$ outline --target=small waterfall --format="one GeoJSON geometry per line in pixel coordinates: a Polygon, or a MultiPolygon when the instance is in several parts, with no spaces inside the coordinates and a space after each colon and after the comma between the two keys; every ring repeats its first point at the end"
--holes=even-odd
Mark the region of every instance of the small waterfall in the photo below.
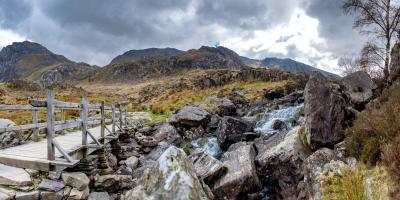
{"type": "Polygon", "coordinates": [[[192,146],[196,148],[200,148],[204,150],[205,152],[214,157],[216,157],[220,154],[221,150],[216,137],[207,137],[205,138],[200,138],[191,142],[192,146]]]}
{"type": "Polygon", "coordinates": [[[261,120],[256,123],[256,127],[255,130],[266,134],[271,133],[275,131],[273,127],[274,124],[276,120],[280,120],[280,121],[284,122],[284,129],[288,130],[292,128],[293,128],[293,122],[299,118],[300,117],[300,113],[303,107],[303,104],[299,104],[299,105],[291,107],[284,107],[276,110],[265,112],[261,120]]]}

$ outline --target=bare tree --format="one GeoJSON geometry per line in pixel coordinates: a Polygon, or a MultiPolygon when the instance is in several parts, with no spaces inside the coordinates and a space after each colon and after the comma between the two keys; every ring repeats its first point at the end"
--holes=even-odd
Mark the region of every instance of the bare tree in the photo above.
{"type": "MultiPolygon", "coordinates": [[[[354,27],[359,28],[362,33],[368,34],[375,37],[376,39],[373,44],[372,42],[366,46],[370,46],[372,44],[374,50],[383,49],[383,55],[379,56],[383,60],[379,60],[383,65],[383,70],[384,78],[388,79],[389,74],[390,54],[391,43],[395,39],[395,35],[398,29],[400,21],[400,15],[399,2],[395,0],[344,0],[343,7],[346,13],[356,15],[356,18],[354,22],[354,27]]],[[[373,54],[366,54],[369,55],[375,55],[373,54]]]]}
{"type": "Polygon", "coordinates": [[[354,54],[346,54],[339,58],[338,63],[339,66],[342,72],[342,75],[346,76],[354,72],[362,70],[361,66],[360,65],[360,59],[358,55],[354,54]]]}

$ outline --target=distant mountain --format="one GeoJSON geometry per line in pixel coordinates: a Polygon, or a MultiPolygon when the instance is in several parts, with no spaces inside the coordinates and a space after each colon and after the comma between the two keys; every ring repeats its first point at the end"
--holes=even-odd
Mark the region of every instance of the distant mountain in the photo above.
{"type": "Polygon", "coordinates": [[[185,52],[174,48],[149,48],[147,49],[135,50],[131,50],[124,53],[123,54],[116,57],[111,61],[111,63],[127,61],[131,61],[140,60],[149,57],[168,56],[175,56],[183,53],[185,52]]]}
{"type": "Polygon", "coordinates": [[[0,52],[0,82],[2,82],[13,79],[26,79],[36,81],[45,84],[50,84],[61,81],[79,81],[85,79],[94,74],[98,67],[89,65],[84,63],[77,63],[70,60],[61,55],[55,54],[39,44],[33,42],[25,41],[23,42],[15,42],[11,45],[4,47],[0,52]]]}
{"type": "Polygon", "coordinates": [[[94,77],[90,78],[90,80],[104,82],[133,82],[165,76],[172,75],[186,70],[197,69],[239,69],[245,67],[238,54],[231,50],[223,47],[216,48],[204,46],[198,49],[186,51],[174,56],[161,56],[145,57],[141,59],[121,62],[113,62],[99,70],[94,77]]]}
{"type": "Polygon", "coordinates": [[[288,58],[284,58],[284,59],[272,57],[261,60],[252,59],[245,57],[241,57],[242,62],[247,66],[252,67],[262,67],[278,69],[284,70],[292,72],[300,72],[309,73],[317,71],[326,76],[330,76],[337,77],[338,75],[319,69],[311,66],[288,58]]]}

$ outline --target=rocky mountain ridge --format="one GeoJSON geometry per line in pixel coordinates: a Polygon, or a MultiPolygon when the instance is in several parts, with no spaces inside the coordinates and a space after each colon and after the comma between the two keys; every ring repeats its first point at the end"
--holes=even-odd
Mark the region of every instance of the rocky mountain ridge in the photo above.
{"type": "Polygon", "coordinates": [[[94,72],[99,67],[89,65],[85,63],[77,63],[72,61],[61,55],[57,55],[41,45],[37,43],[26,41],[22,42],[15,42],[11,45],[4,47],[0,52],[0,82],[2,82],[13,79],[26,79],[36,81],[46,85],[55,83],[61,81],[80,81],[94,74],[94,72]]]}

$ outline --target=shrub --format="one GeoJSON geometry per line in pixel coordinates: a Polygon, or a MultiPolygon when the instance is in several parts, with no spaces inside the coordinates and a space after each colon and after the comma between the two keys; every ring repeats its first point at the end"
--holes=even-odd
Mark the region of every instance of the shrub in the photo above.
{"type": "Polygon", "coordinates": [[[390,88],[385,90],[377,100],[377,102],[372,103],[362,112],[358,115],[352,126],[345,131],[346,137],[345,139],[348,152],[351,155],[362,161],[368,165],[374,165],[379,161],[384,147],[398,135],[400,135],[400,85],[394,85],[390,88]]]}
{"type": "Polygon", "coordinates": [[[392,181],[395,185],[393,186],[394,190],[392,193],[392,198],[395,199],[400,199],[400,135],[398,135],[393,141],[393,142],[385,147],[382,158],[383,158],[383,162],[386,167],[392,181]]]}

